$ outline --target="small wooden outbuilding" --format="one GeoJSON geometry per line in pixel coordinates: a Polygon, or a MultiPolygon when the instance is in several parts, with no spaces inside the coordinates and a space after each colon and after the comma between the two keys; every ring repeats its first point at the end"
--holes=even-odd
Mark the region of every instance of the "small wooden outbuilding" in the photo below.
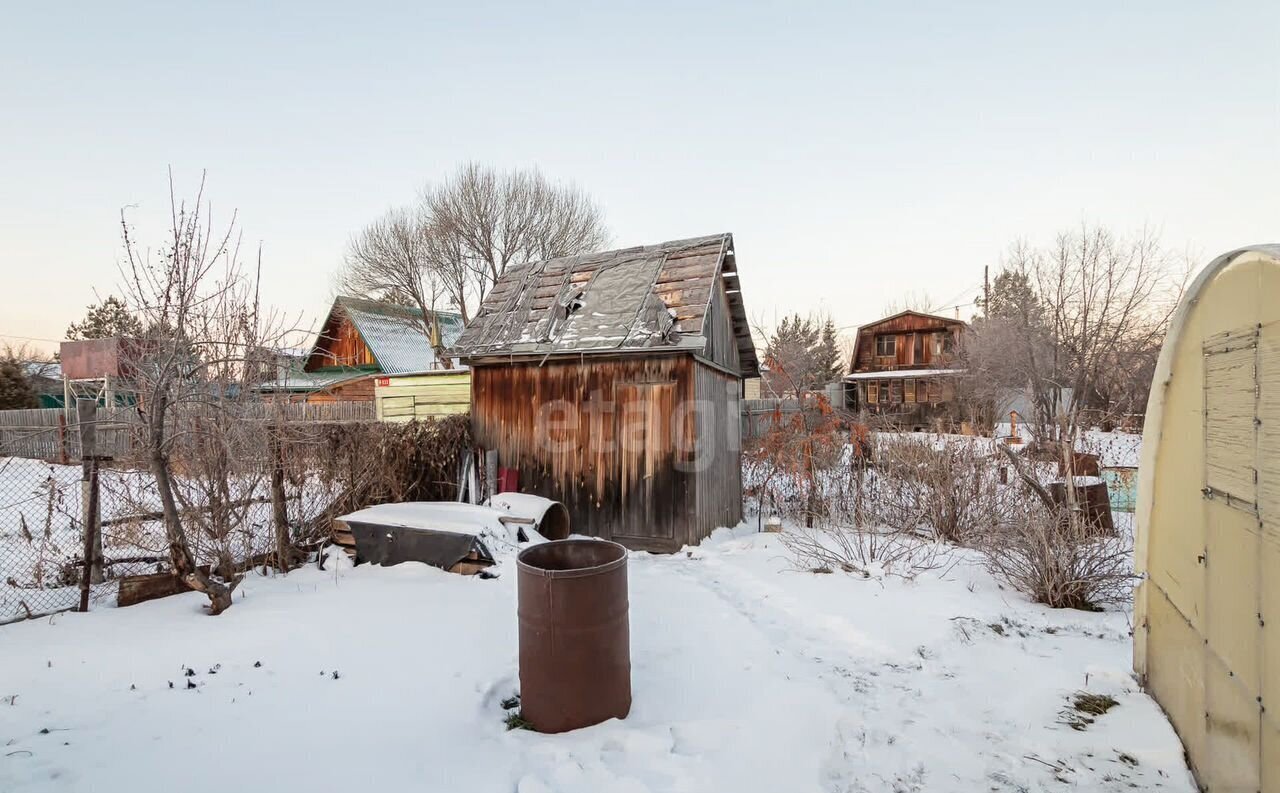
{"type": "Polygon", "coordinates": [[[569,510],[573,532],[612,539],[632,548],[668,553],[699,542],[717,527],[737,524],[742,518],[739,405],[743,378],[759,376],[759,366],[742,301],[732,234],[718,235],[562,258],[510,268],[496,284],[452,351],[472,369],[471,409],[475,443],[498,452],[500,467],[516,469],[520,490],[560,501],[569,510]]]}
{"type": "Polygon", "coordinates": [[[1231,251],[1210,264],[1183,296],[1161,351],[1147,407],[1137,491],[1136,569],[1144,576],[1135,597],[1134,654],[1136,672],[1170,717],[1203,790],[1280,793],[1280,245],[1266,245],[1231,251]]]}

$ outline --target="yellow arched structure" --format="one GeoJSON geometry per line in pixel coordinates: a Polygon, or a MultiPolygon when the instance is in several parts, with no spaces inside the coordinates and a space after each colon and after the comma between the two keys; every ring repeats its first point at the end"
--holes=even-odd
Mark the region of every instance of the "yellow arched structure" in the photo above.
{"type": "Polygon", "coordinates": [[[1212,792],[1245,791],[1280,793],[1280,245],[1246,247],[1217,258],[1196,279],[1178,308],[1161,353],[1147,410],[1138,491],[1136,565],[1144,577],[1135,601],[1134,662],[1138,674],[1169,715],[1183,741],[1200,783],[1212,792]]]}

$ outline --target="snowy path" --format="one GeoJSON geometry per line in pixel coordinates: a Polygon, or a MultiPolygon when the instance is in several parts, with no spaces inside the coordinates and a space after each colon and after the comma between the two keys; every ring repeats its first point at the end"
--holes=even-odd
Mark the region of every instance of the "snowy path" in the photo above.
{"type": "Polygon", "coordinates": [[[869,582],[843,576],[785,572],[775,537],[723,533],[690,555],[634,556],[630,565],[634,705],[630,717],[558,737],[503,729],[500,701],[516,690],[514,571],[508,564],[497,581],[467,579],[416,565],[251,579],[236,607],[218,619],[201,617],[196,595],[0,628],[0,791],[223,791],[229,785],[289,792],[344,789],[598,793],[660,791],[960,791],[1193,789],[1181,764],[1181,749],[1161,713],[1127,676],[1129,644],[1123,615],[1052,612],[1003,593],[978,571],[960,569],[945,580],[869,582]],[[1069,694],[1081,688],[1114,695],[1120,704],[1082,732],[1057,721],[1069,694]]]}

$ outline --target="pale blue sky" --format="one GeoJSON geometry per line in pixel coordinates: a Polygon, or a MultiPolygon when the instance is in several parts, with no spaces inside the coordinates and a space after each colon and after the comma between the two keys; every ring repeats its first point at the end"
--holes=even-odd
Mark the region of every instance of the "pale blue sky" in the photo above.
{"type": "Polygon", "coordinates": [[[247,241],[263,241],[266,296],[282,308],[322,315],[348,234],[464,160],[538,168],[589,189],[604,206],[618,246],[725,231],[735,232],[748,313],[769,323],[786,312],[826,310],[845,326],[868,321],[906,291],[927,291],[938,303],[971,301],[983,273],[1018,236],[1046,242],[1056,230],[1088,219],[1126,231],[1150,223],[1173,249],[1189,248],[1201,261],[1241,244],[1280,238],[1280,2],[1067,3],[673,4],[646,2],[606,9],[556,3],[22,3],[0,9],[0,267],[0,334],[57,338],[94,294],[115,292],[119,208],[131,203],[146,238],[160,239],[166,205],[166,166],[189,188],[207,168],[215,215],[239,208],[247,241]]]}

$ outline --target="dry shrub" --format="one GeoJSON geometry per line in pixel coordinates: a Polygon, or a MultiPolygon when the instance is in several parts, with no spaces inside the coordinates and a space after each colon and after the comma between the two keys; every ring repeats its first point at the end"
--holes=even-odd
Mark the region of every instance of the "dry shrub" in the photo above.
{"type": "Polygon", "coordinates": [[[460,464],[471,445],[469,415],[461,414],[439,419],[401,423],[362,422],[327,425],[320,438],[304,437],[297,445],[285,447],[295,451],[290,476],[295,477],[316,473],[333,494],[329,507],[311,520],[311,533],[327,535],[329,521],[336,516],[375,504],[409,501],[448,501],[457,499],[460,464]]]}
{"type": "Polygon", "coordinates": [[[1101,536],[1080,514],[1061,509],[1052,511],[1037,503],[1027,503],[1017,517],[986,536],[981,545],[988,572],[1037,601],[1055,608],[1070,608],[1097,611],[1106,606],[1125,602],[1130,598],[1135,578],[1132,568],[1132,542],[1124,534],[1101,536]]]}
{"type": "Polygon", "coordinates": [[[780,406],[775,409],[766,432],[748,445],[743,454],[744,482],[756,498],[762,516],[766,502],[781,513],[791,513],[811,527],[818,518],[827,516],[831,502],[826,493],[833,478],[839,479],[848,469],[843,453],[847,437],[841,426],[841,419],[825,395],[809,393],[798,401],[799,410],[784,412],[780,406]]]}
{"type": "Polygon", "coordinates": [[[924,572],[948,567],[951,563],[950,547],[943,543],[925,541],[904,532],[862,525],[827,525],[817,528],[797,528],[780,534],[780,540],[789,553],[794,569],[820,573],[829,573],[838,570],[868,578],[890,576],[911,579],[924,572]]]}
{"type": "Polygon", "coordinates": [[[902,532],[923,533],[951,543],[962,544],[1004,522],[1011,509],[1011,495],[999,485],[996,462],[985,441],[929,436],[895,436],[879,435],[876,447],[874,476],[871,480],[870,500],[874,520],[902,532]]]}

